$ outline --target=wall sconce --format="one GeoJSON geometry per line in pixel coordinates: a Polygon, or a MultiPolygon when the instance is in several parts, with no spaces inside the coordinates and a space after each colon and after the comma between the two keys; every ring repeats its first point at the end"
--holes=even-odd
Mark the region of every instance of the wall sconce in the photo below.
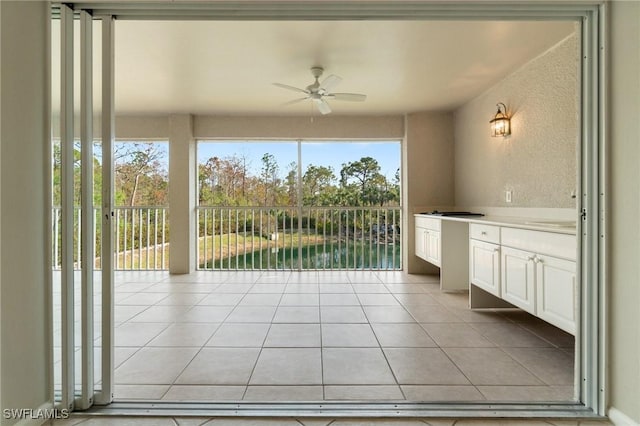
{"type": "Polygon", "coordinates": [[[491,128],[491,136],[494,137],[503,136],[507,136],[511,134],[510,119],[506,112],[506,107],[504,103],[498,103],[497,106],[498,110],[494,117],[490,122],[491,128]]]}

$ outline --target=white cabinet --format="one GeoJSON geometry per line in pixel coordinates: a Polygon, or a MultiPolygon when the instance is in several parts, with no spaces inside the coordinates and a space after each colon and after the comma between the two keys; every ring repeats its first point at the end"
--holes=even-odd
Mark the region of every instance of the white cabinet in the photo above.
{"type": "Polygon", "coordinates": [[[545,255],[536,255],[536,282],[537,316],[546,321],[557,326],[567,332],[576,335],[578,289],[576,278],[576,262],[545,255]]]}
{"type": "Polygon", "coordinates": [[[437,266],[441,266],[441,240],[439,231],[431,230],[426,230],[426,247],[425,260],[437,266]]]}
{"type": "Polygon", "coordinates": [[[471,283],[498,297],[501,297],[500,276],[500,246],[496,244],[486,242],[473,239],[469,240],[469,277],[471,283]]]}
{"type": "Polygon", "coordinates": [[[416,226],[415,237],[415,255],[423,259],[423,260],[427,260],[427,229],[420,227],[416,226]]]}
{"type": "Polygon", "coordinates": [[[536,315],[535,274],[535,256],[533,253],[508,247],[502,247],[501,252],[501,286],[502,298],[512,304],[532,314],[536,315]]]}
{"type": "Polygon", "coordinates": [[[441,224],[439,219],[416,217],[415,238],[415,255],[439,267],[441,266],[441,241],[440,234],[441,224]]]}

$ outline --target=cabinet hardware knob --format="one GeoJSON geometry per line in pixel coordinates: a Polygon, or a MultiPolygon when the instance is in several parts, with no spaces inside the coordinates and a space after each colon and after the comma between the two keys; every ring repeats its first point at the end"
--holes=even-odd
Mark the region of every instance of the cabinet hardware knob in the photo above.
{"type": "Polygon", "coordinates": [[[487,234],[484,230],[483,232],[482,230],[481,235],[487,235],[487,234]]]}
{"type": "Polygon", "coordinates": [[[494,247],[493,252],[497,252],[496,253],[500,251],[500,249],[499,248],[495,248],[494,247]]]}
{"type": "Polygon", "coordinates": [[[527,259],[527,261],[534,261],[535,263],[535,256],[529,256],[527,259]]]}

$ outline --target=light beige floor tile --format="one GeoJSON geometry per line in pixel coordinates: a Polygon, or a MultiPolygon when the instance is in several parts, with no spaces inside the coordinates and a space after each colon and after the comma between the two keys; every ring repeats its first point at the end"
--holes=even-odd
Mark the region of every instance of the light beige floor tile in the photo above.
{"type": "Polygon", "coordinates": [[[382,347],[437,347],[436,343],[427,334],[419,324],[393,323],[376,323],[371,325],[382,347]]]}
{"type": "Polygon", "coordinates": [[[526,322],[521,324],[522,327],[533,333],[537,336],[549,342],[555,346],[562,347],[575,347],[575,337],[545,322],[541,321],[539,322],[526,322]]]}
{"type": "Polygon", "coordinates": [[[263,347],[321,347],[321,337],[320,324],[272,324],[263,347]]]}
{"type": "Polygon", "coordinates": [[[438,348],[384,348],[384,352],[399,383],[404,384],[437,385],[468,385],[469,381],[459,370],[453,362],[438,348]]]}
{"type": "Polygon", "coordinates": [[[376,294],[389,294],[389,290],[381,283],[375,284],[352,283],[352,287],[355,293],[376,294]]]}
{"type": "Polygon", "coordinates": [[[178,305],[191,306],[197,304],[207,296],[203,293],[174,293],[169,295],[157,303],[158,306],[173,305],[178,305]]]}
{"type": "MultiPolygon", "coordinates": [[[[148,305],[119,305],[114,307],[114,321],[117,323],[121,323],[127,321],[149,308],[148,305]]],[[[161,321],[165,323],[165,320],[161,321]]]]}
{"type": "Polygon", "coordinates": [[[167,323],[147,323],[127,322],[115,328],[115,346],[143,346],[153,339],[170,325],[167,323]]]}
{"type": "Polygon", "coordinates": [[[210,418],[204,417],[173,417],[176,422],[177,426],[201,426],[207,422],[210,421],[210,418]]]}
{"type": "Polygon", "coordinates": [[[276,283],[272,283],[264,284],[259,281],[249,290],[248,294],[259,293],[257,294],[270,293],[281,294],[284,292],[286,285],[285,283],[281,281],[276,283]]]}
{"type": "Polygon", "coordinates": [[[390,294],[378,294],[362,293],[358,293],[357,296],[360,301],[361,305],[365,306],[369,305],[374,306],[399,306],[400,304],[396,298],[390,294]]]}
{"type": "Polygon", "coordinates": [[[197,353],[198,348],[142,348],[132,356],[119,367],[115,369],[115,384],[171,384],[197,353]]]}
{"type": "Polygon", "coordinates": [[[319,294],[319,285],[316,283],[312,284],[302,283],[290,283],[286,285],[284,293],[287,294],[291,293],[294,294],[319,294]]]}
{"type": "Polygon", "coordinates": [[[331,293],[335,294],[340,293],[355,293],[351,284],[339,283],[324,283],[320,280],[319,289],[319,293],[331,293]]]}
{"type": "MultiPolygon", "coordinates": [[[[114,367],[116,368],[129,358],[136,352],[142,348],[139,347],[114,347],[114,367]]],[[[94,354],[94,366],[100,366],[101,354],[101,347],[96,347],[94,354]]]]}
{"type": "Polygon", "coordinates": [[[343,386],[332,385],[324,386],[325,396],[325,400],[404,400],[404,397],[398,385],[379,385],[357,386],[341,385],[343,386]]]}
{"type": "Polygon", "coordinates": [[[248,293],[237,306],[278,306],[279,303],[282,296],[280,293],[275,294],[267,293],[254,294],[248,293]]]}
{"type": "Polygon", "coordinates": [[[565,352],[555,348],[505,348],[504,350],[513,358],[544,382],[550,385],[566,385],[571,386],[574,382],[574,358],[565,352]]]}
{"type": "Polygon", "coordinates": [[[347,272],[347,276],[350,282],[352,283],[375,284],[382,284],[382,281],[378,277],[376,273],[363,271],[361,272],[347,272]]]}
{"type": "Polygon", "coordinates": [[[219,286],[213,290],[213,293],[247,293],[253,286],[253,284],[239,283],[226,283],[219,286]]]}
{"type": "Polygon", "coordinates": [[[304,306],[279,306],[273,319],[273,323],[320,323],[320,313],[318,307],[304,306]]]}
{"type": "Polygon", "coordinates": [[[372,323],[415,323],[414,319],[402,306],[364,306],[363,308],[369,322],[372,323]]]}
{"type": "Polygon", "coordinates": [[[270,418],[266,419],[256,418],[216,418],[205,424],[208,426],[300,426],[300,423],[294,419],[288,418],[270,418]]]}
{"type": "Polygon", "coordinates": [[[276,306],[262,307],[237,306],[230,315],[226,319],[227,322],[244,323],[269,323],[271,322],[276,311],[276,306]]]}
{"type": "Polygon", "coordinates": [[[91,417],[80,424],[84,426],[115,426],[113,425],[122,426],[175,426],[175,423],[171,417],[132,417],[109,416],[107,417],[91,417]]]}
{"type": "Polygon", "coordinates": [[[345,293],[339,294],[331,294],[325,293],[320,295],[320,305],[325,306],[360,306],[359,300],[355,294],[349,294],[345,293]]]}
{"type": "Polygon", "coordinates": [[[335,422],[331,423],[331,426],[425,426],[425,423],[420,420],[414,419],[337,419],[335,422]]]}
{"type": "Polygon", "coordinates": [[[162,398],[169,388],[169,385],[139,385],[114,385],[114,399],[127,399],[150,400],[157,400],[162,398]]]}
{"type": "Polygon", "coordinates": [[[222,306],[194,306],[178,318],[178,322],[205,323],[218,323],[224,321],[233,309],[232,307],[222,306]]]}
{"type": "Polygon", "coordinates": [[[321,306],[320,310],[321,322],[324,323],[368,323],[367,319],[361,307],[357,306],[321,306]]]}
{"type": "Polygon", "coordinates": [[[146,292],[142,293],[136,293],[115,302],[118,305],[152,305],[160,301],[168,296],[168,293],[157,293],[146,292]]]}
{"type": "Polygon", "coordinates": [[[162,399],[169,401],[206,401],[210,402],[221,401],[240,401],[245,393],[246,386],[219,386],[197,385],[172,385],[162,399]]]}
{"type": "Polygon", "coordinates": [[[81,424],[89,419],[89,417],[77,415],[73,413],[66,419],[59,419],[55,420],[51,423],[55,426],[73,426],[81,424]]]}
{"type": "Polygon", "coordinates": [[[473,328],[467,324],[463,323],[426,323],[421,325],[440,347],[495,347],[495,345],[484,337],[473,328]]]}
{"type": "Polygon", "coordinates": [[[152,306],[130,319],[130,322],[175,322],[191,308],[188,306],[152,306]]]}
{"type": "Polygon", "coordinates": [[[170,326],[147,344],[149,347],[160,346],[189,347],[199,347],[205,344],[213,334],[218,327],[220,323],[177,323],[170,326]]]}
{"type": "Polygon", "coordinates": [[[500,312],[488,310],[472,310],[466,307],[462,308],[447,306],[447,308],[459,318],[466,323],[501,323],[510,322],[500,312]]]}
{"type": "Polygon", "coordinates": [[[174,384],[185,385],[191,384],[212,385],[246,385],[248,381],[261,349],[255,348],[203,348],[192,361],[184,370],[176,380],[174,384]]]}
{"type": "Polygon", "coordinates": [[[322,324],[322,347],[379,347],[378,342],[369,324],[322,324]]]}
{"type": "Polygon", "coordinates": [[[478,390],[484,395],[487,400],[493,401],[516,402],[555,402],[562,401],[569,402],[574,400],[573,395],[573,387],[563,386],[555,387],[557,386],[477,386],[478,390]]]}
{"type": "Polygon", "coordinates": [[[406,308],[411,314],[417,322],[424,323],[447,323],[462,322],[462,319],[457,316],[448,309],[440,305],[407,305],[406,308]]]}
{"type": "Polygon", "coordinates": [[[226,323],[221,325],[206,344],[209,347],[249,347],[260,348],[263,344],[270,326],[268,323],[226,323]]]}
{"type": "Polygon", "coordinates": [[[291,293],[289,294],[284,294],[280,302],[280,306],[319,306],[319,295],[315,293],[291,293]]]}
{"type": "Polygon", "coordinates": [[[446,385],[402,385],[401,387],[407,400],[413,401],[432,402],[448,402],[453,401],[460,402],[484,400],[484,396],[473,386],[459,385],[454,386],[446,385]]]}
{"type": "Polygon", "coordinates": [[[270,386],[266,385],[258,386],[249,385],[243,400],[254,401],[321,401],[323,398],[323,387],[319,385],[303,386],[270,386]]]}
{"type": "Polygon", "coordinates": [[[515,361],[500,349],[494,348],[447,348],[443,350],[464,373],[474,385],[539,385],[543,384],[540,380],[515,361]]]}
{"type": "Polygon", "coordinates": [[[393,294],[425,294],[426,291],[423,285],[419,284],[385,284],[386,288],[393,294]]]}
{"type": "Polygon", "coordinates": [[[221,306],[236,306],[242,299],[245,295],[245,293],[214,293],[208,295],[198,303],[198,305],[221,306]]]}
{"type": "Polygon", "coordinates": [[[443,292],[441,291],[436,293],[432,293],[432,297],[433,297],[440,303],[445,306],[453,308],[458,308],[469,309],[469,291],[457,292],[443,292]]]}
{"type": "Polygon", "coordinates": [[[433,297],[428,294],[422,293],[418,294],[412,293],[393,293],[394,297],[402,304],[406,306],[415,305],[440,305],[433,297]]]}
{"type": "Polygon", "coordinates": [[[325,348],[322,350],[323,376],[325,385],[340,385],[397,384],[381,350],[377,348],[325,348]]]}
{"type": "Polygon", "coordinates": [[[322,384],[322,368],[320,348],[264,348],[259,357],[249,383],[252,385],[305,385],[322,384]]]}
{"type": "Polygon", "coordinates": [[[500,323],[472,323],[471,325],[484,336],[499,346],[504,347],[548,347],[552,345],[541,339],[525,329],[516,324],[500,323]]]}

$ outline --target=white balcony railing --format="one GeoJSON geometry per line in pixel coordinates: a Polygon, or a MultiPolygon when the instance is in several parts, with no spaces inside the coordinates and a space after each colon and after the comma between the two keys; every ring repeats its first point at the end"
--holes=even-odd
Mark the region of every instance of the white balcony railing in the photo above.
{"type": "MultiPolygon", "coordinates": [[[[116,207],[114,211],[115,223],[115,241],[116,247],[115,270],[167,270],[169,259],[169,242],[168,211],[167,207],[116,207]]],[[[61,269],[61,211],[60,207],[54,207],[52,213],[53,225],[53,269],[61,269]]],[[[80,244],[81,238],[80,216],[81,212],[80,208],[74,208],[74,265],[77,270],[80,266],[81,258],[80,244]]],[[[94,209],[94,226],[93,230],[95,245],[94,267],[99,269],[101,265],[100,246],[100,218],[98,209],[94,209]]]]}
{"type": "Polygon", "coordinates": [[[400,207],[197,207],[198,240],[197,249],[198,269],[205,270],[339,270],[343,269],[384,270],[401,270],[400,235],[401,211],[400,207]]]}

